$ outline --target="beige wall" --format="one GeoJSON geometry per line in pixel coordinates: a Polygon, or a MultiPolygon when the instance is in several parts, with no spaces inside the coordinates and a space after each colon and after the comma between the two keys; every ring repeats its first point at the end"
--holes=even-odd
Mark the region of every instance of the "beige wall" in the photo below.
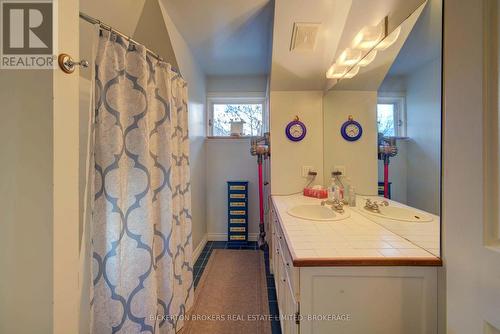
{"type": "MultiPolygon", "coordinates": [[[[55,71],[37,70],[0,70],[0,98],[2,102],[0,129],[0,161],[2,165],[0,180],[0,207],[2,214],[0,222],[0,333],[77,333],[78,253],[78,152],[77,75],[69,76],[56,69],[55,71]]],[[[78,56],[78,45],[73,32],[77,29],[77,1],[58,2],[58,23],[68,29],[57,33],[59,47],[69,53],[78,56]]]]}
{"type": "Polygon", "coordinates": [[[173,47],[169,37],[158,0],[146,0],[140,17],[133,35],[134,39],[146,46],[162,57],[166,61],[176,68],[178,68],[178,64],[175,55],[173,47]]]}
{"type": "Polygon", "coordinates": [[[0,70],[0,100],[2,101],[0,129],[0,162],[2,166],[0,176],[0,211],[3,215],[0,219],[0,333],[52,333],[53,323],[52,297],[53,263],[52,255],[53,233],[53,202],[52,195],[53,148],[52,75],[51,71],[0,70]]]}
{"type": "Polygon", "coordinates": [[[376,113],[377,91],[334,91],[327,92],[324,98],[324,155],[324,161],[325,181],[328,182],[334,166],[345,166],[346,176],[351,178],[351,182],[357,193],[377,195],[377,132],[376,113]],[[350,142],[344,140],[340,133],[341,126],[347,120],[349,115],[362,125],[363,129],[362,137],[358,141],[350,142]]]}
{"type": "Polygon", "coordinates": [[[301,176],[302,166],[312,166],[318,173],[314,184],[323,184],[323,112],[322,108],[323,102],[323,91],[271,91],[270,98],[270,121],[271,143],[271,194],[288,194],[302,191],[308,180],[301,176]],[[301,142],[291,142],[285,135],[285,127],[297,115],[307,128],[307,135],[301,142]]]}

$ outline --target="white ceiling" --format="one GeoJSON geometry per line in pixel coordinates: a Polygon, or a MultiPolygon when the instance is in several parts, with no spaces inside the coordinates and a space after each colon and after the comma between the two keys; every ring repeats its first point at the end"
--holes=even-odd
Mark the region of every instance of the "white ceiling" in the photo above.
{"type": "Polygon", "coordinates": [[[322,90],[325,84],[324,74],[330,63],[342,33],[347,15],[351,6],[351,0],[276,0],[273,39],[273,46],[271,80],[271,90],[322,90]],[[294,22],[305,23],[321,23],[315,49],[311,51],[290,51],[291,36],[294,22]]]}
{"type": "Polygon", "coordinates": [[[160,0],[165,7],[177,28],[191,49],[200,65],[207,75],[259,75],[268,73],[270,64],[271,34],[273,15],[273,5],[271,0],[160,0]]]}

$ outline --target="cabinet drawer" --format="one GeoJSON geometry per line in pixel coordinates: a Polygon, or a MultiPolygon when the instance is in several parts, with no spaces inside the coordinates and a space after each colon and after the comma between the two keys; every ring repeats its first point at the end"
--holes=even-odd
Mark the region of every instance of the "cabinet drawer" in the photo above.
{"type": "Polygon", "coordinates": [[[279,221],[274,209],[273,207],[272,211],[273,225],[274,240],[278,245],[275,244],[274,246],[278,251],[280,255],[280,260],[283,264],[283,270],[285,270],[288,277],[289,283],[296,298],[298,299],[299,295],[299,269],[293,266],[293,261],[286,242],[283,231],[281,229],[279,221]]]}

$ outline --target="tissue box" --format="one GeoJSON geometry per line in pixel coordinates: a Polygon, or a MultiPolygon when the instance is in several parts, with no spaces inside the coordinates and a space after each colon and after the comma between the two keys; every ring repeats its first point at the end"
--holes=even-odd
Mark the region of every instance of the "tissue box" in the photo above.
{"type": "Polygon", "coordinates": [[[320,189],[308,188],[304,188],[303,193],[304,196],[316,198],[321,199],[323,199],[328,197],[328,193],[327,189],[320,189]]]}

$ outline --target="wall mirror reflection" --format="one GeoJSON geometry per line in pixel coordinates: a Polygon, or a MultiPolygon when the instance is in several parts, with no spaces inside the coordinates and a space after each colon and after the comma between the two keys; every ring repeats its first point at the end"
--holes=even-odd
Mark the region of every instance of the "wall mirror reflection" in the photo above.
{"type": "Polygon", "coordinates": [[[355,209],[363,215],[409,241],[408,247],[417,246],[435,255],[440,256],[441,95],[442,2],[438,0],[430,0],[418,3],[399,2],[398,10],[383,18],[377,17],[377,6],[374,1],[372,10],[352,4],[334,61],[327,70],[327,90],[323,98],[324,142],[324,181],[327,185],[340,179],[346,192],[352,190],[358,194],[355,209]]]}

